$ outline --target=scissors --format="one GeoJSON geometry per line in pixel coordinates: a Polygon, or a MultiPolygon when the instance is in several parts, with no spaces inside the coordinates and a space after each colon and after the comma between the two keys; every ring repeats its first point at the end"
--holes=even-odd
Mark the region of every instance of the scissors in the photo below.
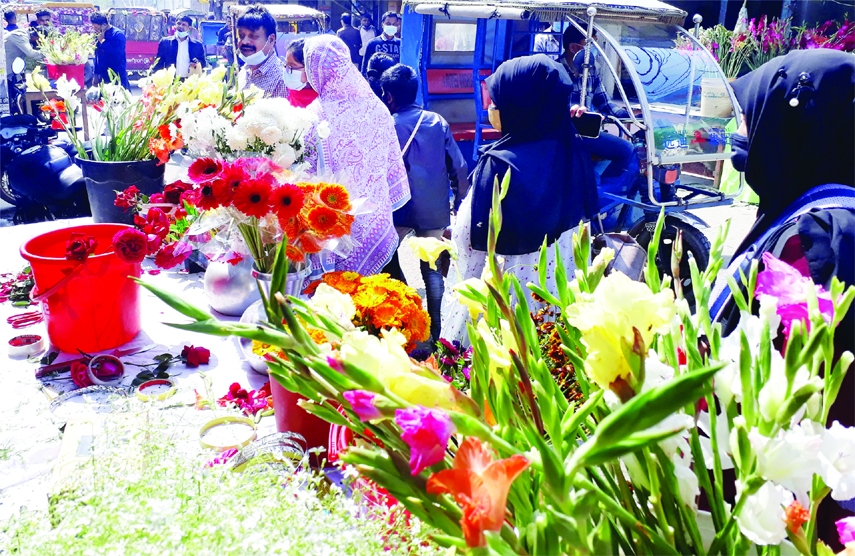
{"type": "Polygon", "coordinates": [[[7,318],[7,323],[11,325],[15,329],[19,329],[28,327],[43,321],[43,315],[41,311],[33,311],[15,315],[7,318]]]}

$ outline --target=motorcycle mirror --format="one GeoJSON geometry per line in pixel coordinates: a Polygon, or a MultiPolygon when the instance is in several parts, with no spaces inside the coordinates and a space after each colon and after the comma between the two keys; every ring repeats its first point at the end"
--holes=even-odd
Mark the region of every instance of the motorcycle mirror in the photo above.
{"type": "Polygon", "coordinates": [[[11,68],[13,73],[18,74],[23,72],[25,68],[25,64],[24,60],[17,56],[12,63],[11,68]]]}

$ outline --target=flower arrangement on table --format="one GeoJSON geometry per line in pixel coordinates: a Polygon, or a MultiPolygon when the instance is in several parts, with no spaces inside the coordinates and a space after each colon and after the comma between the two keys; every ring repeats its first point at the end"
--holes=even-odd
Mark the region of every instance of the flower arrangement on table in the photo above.
{"type": "Polygon", "coordinates": [[[276,99],[260,99],[242,108],[239,118],[214,107],[204,107],[196,111],[189,105],[179,106],[178,117],[181,122],[181,134],[188,151],[199,158],[221,158],[231,161],[241,157],[265,157],[286,169],[302,161],[306,152],[305,134],[313,122],[313,116],[309,111],[283,104],[276,99]]]}
{"type": "MultiPolygon", "coordinates": [[[[224,81],[226,68],[220,67],[205,75],[194,75],[183,81],[176,79],[174,67],[158,71],[141,83],[142,95],[138,100],[120,85],[115,75],[111,83],[101,83],[94,105],[97,115],[92,124],[96,132],[91,142],[91,154],[85,149],[72,124],[65,128],[81,159],[100,161],[140,161],[156,159],[166,164],[171,153],[184,147],[179,114],[185,114],[208,107],[237,118],[254,97],[254,91],[239,91],[224,81]]],[[[57,83],[57,95],[65,101],[69,121],[74,123],[81,104],[77,96],[81,85],[61,79],[57,83]]],[[[32,81],[37,85],[35,76],[32,81]]]]}
{"type": "Polygon", "coordinates": [[[768,21],[765,15],[758,19],[751,19],[748,26],[747,35],[753,43],[752,50],[745,62],[751,70],[755,70],[765,63],[778,56],[785,55],[795,46],[790,19],[782,20],[775,17],[768,21]]]}
{"type": "Polygon", "coordinates": [[[210,214],[211,219],[233,223],[246,245],[258,272],[269,273],[272,269],[278,244],[285,242],[287,258],[294,264],[305,264],[307,255],[319,253],[324,248],[345,250],[353,222],[353,206],[347,191],[342,185],[331,183],[292,182],[293,174],[267,158],[241,158],[232,162],[208,158],[197,159],[189,168],[188,177],[195,185],[197,206],[210,214]]]}
{"type": "MultiPolygon", "coordinates": [[[[711,265],[702,274],[692,259],[688,260],[698,310],[692,315],[679,287],[676,299],[668,278],[660,279],[655,263],[664,218],[659,218],[649,254],[646,283],[634,282],[620,273],[605,274],[608,248],[588,267],[591,247],[586,228],[574,238],[575,278],[568,282],[558,253],[555,295],[546,289],[545,250],[538,284],[526,284],[537,296],[559,309],[562,348],[573,367],[585,401],[568,401],[547,365],[520,283],[503,269],[494,249],[502,220],[497,184],[488,231],[488,275],[483,284],[468,283],[465,294],[484,317],[468,331],[473,348],[469,391],[460,393],[427,364],[407,358],[405,336],[396,330],[384,330],[379,338],[353,328],[348,316],[322,307],[344,305],[286,299],[282,285],[287,264],[281,247],[274,268],[267,322],[255,325],[215,322],[165,290],[142,284],[193,322],[172,325],[180,329],[218,335],[236,335],[278,346],[288,358],[270,361],[270,374],[286,388],[309,399],[301,407],[358,435],[376,437],[376,445],[349,448],[340,459],[387,490],[415,516],[437,529],[434,542],[465,552],[504,554],[745,554],[778,554],[786,539],[805,555],[830,550],[816,539],[817,507],[827,496],[840,501],[855,497],[849,486],[855,479],[855,465],[847,455],[855,450],[855,430],[836,423],[826,428],[829,410],[855,357],[847,351],[834,360],[834,331],[855,298],[855,288],[832,279],[829,292],[767,254],[762,273],[755,262],[746,278],[747,296],[734,287],[734,300],[743,312],[738,328],[726,338],[709,317],[710,294],[720,268],[726,228],[713,243],[711,265]],[[732,505],[724,497],[726,468],[734,471],[736,498],[732,505]],[[318,347],[306,328],[320,329],[331,342],[318,347]],[[759,299],[759,317],[748,310],[753,299],[759,299]],[[697,508],[703,492],[710,512],[697,508]]],[[[671,267],[679,267],[679,246],[671,267]]]]}
{"type": "Polygon", "coordinates": [[[810,28],[806,26],[796,29],[797,33],[794,39],[795,48],[803,49],[826,48],[851,52],[855,52],[855,21],[850,21],[846,15],[843,21],[830,20],[820,25],[810,28]]]}
{"type": "MultiPolygon", "coordinates": [[[[61,66],[80,65],[85,64],[94,53],[96,48],[96,40],[94,34],[82,33],[74,29],[68,29],[64,33],[54,28],[50,28],[45,32],[38,34],[38,49],[44,56],[47,63],[52,65],[61,66]]],[[[77,87],[82,87],[84,83],[79,83],[77,87]]]]}

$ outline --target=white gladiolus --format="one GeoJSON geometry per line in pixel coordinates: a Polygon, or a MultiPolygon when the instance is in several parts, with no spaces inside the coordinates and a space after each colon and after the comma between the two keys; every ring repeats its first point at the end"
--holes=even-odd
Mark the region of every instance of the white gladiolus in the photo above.
{"type": "MultiPolygon", "coordinates": [[[[736,518],[740,531],[751,541],[761,546],[772,545],[777,545],[787,538],[785,509],[794,501],[793,494],[782,487],[767,481],[758,491],[748,497],[744,506],[736,518]]],[[[737,480],[737,500],[740,496],[743,486],[737,480]]]]}
{"type": "Polygon", "coordinates": [[[765,437],[755,428],[750,431],[748,435],[752,448],[757,456],[757,464],[756,473],[767,479],[783,486],[794,493],[804,507],[809,506],[808,494],[812,485],[813,475],[821,470],[818,454],[823,445],[823,439],[808,422],[804,426],[800,425],[786,431],[781,430],[772,438],[765,437]]]}

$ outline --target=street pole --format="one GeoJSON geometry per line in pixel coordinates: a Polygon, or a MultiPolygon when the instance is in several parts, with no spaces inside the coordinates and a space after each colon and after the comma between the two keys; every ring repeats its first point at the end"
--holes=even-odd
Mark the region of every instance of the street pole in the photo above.
{"type": "Polygon", "coordinates": [[[725,21],[727,14],[727,0],[720,0],[720,12],[719,14],[718,23],[722,25],[726,25],[725,21]]]}
{"type": "Polygon", "coordinates": [[[785,20],[793,17],[794,0],[783,0],[781,15],[780,19],[785,20]]]}

